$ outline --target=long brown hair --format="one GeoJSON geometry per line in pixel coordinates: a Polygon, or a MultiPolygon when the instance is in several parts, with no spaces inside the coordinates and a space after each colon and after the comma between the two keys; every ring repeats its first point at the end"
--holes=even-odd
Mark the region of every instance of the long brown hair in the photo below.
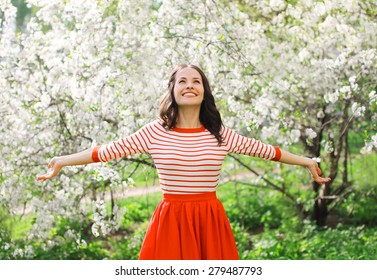
{"type": "Polygon", "coordinates": [[[186,68],[192,68],[199,72],[201,76],[203,84],[204,90],[204,96],[203,101],[201,105],[199,119],[200,121],[209,132],[214,135],[217,140],[220,146],[222,142],[222,138],[220,132],[222,125],[221,115],[220,114],[216,107],[215,101],[207,78],[203,71],[197,66],[190,64],[180,64],[172,71],[169,78],[168,87],[168,91],[162,96],[159,109],[159,115],[163,121],[163,125],[165,129],[173,129],[176,125],[178,113],[178,105],[175,100],[174,95],[174,87],[176,80],[176,75],[179,70],[186,68]]]}

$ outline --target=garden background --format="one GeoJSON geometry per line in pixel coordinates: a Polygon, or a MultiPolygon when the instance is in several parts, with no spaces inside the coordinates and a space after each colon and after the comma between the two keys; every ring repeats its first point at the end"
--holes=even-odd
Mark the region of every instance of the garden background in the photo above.
{"type": "Polygon", "coordinates": [[[46,171],[48,161],[54,156],[74,153],[100,143],[105,143],[130,134],[157,117],[159,99],[166,89],[168,74],[177,63],[188,62],[199,65],[208,75],[216,101],[225,124],[243,135],[256,138],[298,154],[321,159],[320,167],[333,181],[322,186],[313,183],[306,169],[231,154],[224,162],[218,196],[223,203],[234,231],[241,259],[377,259],[377,93],[377,6],[375,0],[260,0],[215,1],[205,0],[179,1],[145,0],[0,0],[0,118],[0,259],[136,259],[150,218],[162,194],[153,191],[159,180],[149,155],[132,156],[108,163],[66,168],[58,177],[46,182],[35,181],[36,175],[46,171]]]}

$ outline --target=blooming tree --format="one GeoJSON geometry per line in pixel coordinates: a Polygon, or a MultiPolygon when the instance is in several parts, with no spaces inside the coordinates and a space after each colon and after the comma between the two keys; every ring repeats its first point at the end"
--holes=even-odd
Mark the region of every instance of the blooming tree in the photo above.
{"type": "MultiPolygon", "coordinates": [[[[93,235],[106,234],[117,227],[124,210],[114,205],[110,219],[104,208],[105,191],[128,186],[129,164],[135,162],[153,165],[148,156],[127,158],[110,163],[68,168],[56,179],[43,183],[37,183],[34,176],[44,171],[48,160],[55,155],[72,153],[128,135],[156,117],[160,97],[166,89],[167,74],[177,63],[190,62],[201,66],[208,75],[225,123],[246,136],[252,136],[286,148],[301,142],[308,156],[326,159],[329,175],[335,180],[341,163],[347,165],[349,131],[364,132],[366,142],[362,152],[371,152],[377,148],[376,44],[377,40],[376,7],[373,1],[308,0],[302,1],[265,0],[223,1],[191,0],[189,6],[187,1],[59,0],[25,0],[33,12],[21,31],[15,29],[17,10],[9,0],[1,0],[0,85],[1,102],[0,109],[1,122],[0,205],[15,217],[27,211],[35,213],[36,218],[26,243],[41,239],[46,248],[71,239],[77,240],[78,246],[85,246],[80,233],[68,227],[64,238],[51,236],[51,230],[62,218],[89,224],[88,212],[95,211],[91,219],[93,235]],[[92,208],[81,202],[87,197],[92,197],[92,208]]],[[[323,224],[327,214],[327,208],[332,199],[348,192],[348,176],[344,172],[342,182],[335,187],[329,183],[322,187],[312,185],[317,194],[315,201],[315,215],[319,224],[323,224]]],[[[15,257],[33,258],[33,250],[29,245],[19,248],[14,244],[0,241],[0,247],[15,257]]],[[[263,181],[284,193],[279,185],[285,178],[272,179],[265,175],[263,181]]],[[[235,160],[245,165],[241,157],[235,160]]],[[[293,200],[297,199],[285,192],[293,200]]]]}

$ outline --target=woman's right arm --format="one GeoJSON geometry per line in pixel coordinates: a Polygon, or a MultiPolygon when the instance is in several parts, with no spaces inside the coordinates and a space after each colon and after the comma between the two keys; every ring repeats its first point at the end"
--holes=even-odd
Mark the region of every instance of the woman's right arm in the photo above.
{"type": "Polygon", "coordinates": [[[46,174],[40,175],[36,177],[37,180],[46,181],[44,180],[50,179],[56,176],[63,167],[66,166],[83,165],[93,163],[94,161],[92,158],[92,152],[94,148],[90,148],[81,152],[69,155],[61,156],[52,158],[50,161],[48,165],[48,170],[46,174]]]}
{"type": "Polygon", "coordinates": [[[158,121],[155,121],[147,125],[142,128],[135,133],[129,136],[107,144],[88,149],[78,153],[62,156],[52,158],[48,165],[49,169],[46,174],[37,176],[36,179],[43,181],[55,177],[64,166],[83,165],[98,162],[106,162],[113,159],[135,154],[148,152],[150,143],[149,139],[152,129],[159,126],[158,121]]]}

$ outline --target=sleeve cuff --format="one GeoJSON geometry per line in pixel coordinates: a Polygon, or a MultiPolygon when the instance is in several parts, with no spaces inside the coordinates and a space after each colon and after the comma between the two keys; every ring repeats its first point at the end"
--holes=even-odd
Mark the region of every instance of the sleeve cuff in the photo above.
{"type": "Polygon", "coordinates": [[[281,157],[281,151],[279,147],[275,146],[274,145],[275,153],[275,157],[271,160],[275,161],[279,161],[281,157]]]}
{"type": "Polygon", "coordinates": [[[95,162],[100,162],[100,160],[98,154],[99,148],[101,147],[100,145],[95,147],[94,148],[92,151],[92,160],[95,162]]]}

